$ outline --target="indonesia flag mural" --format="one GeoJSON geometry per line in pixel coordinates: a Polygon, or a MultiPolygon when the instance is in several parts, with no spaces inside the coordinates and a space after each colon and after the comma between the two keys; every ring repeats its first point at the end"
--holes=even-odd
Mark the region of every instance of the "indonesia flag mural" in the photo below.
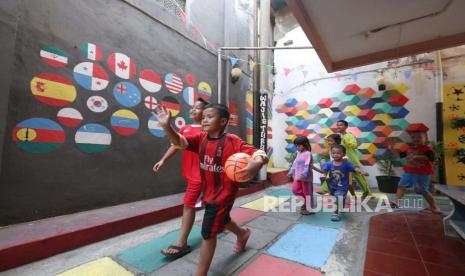
{"type": "Polygon", "coordinates": [[[154,115],[152,115],[149,120],[148,123],[148,128],[150,133],[155,136],[160,138],[165,136],[166,134],[165,132],[159,123],[157,119],[154,115]]]}
{"type": "Polygon", "coordinates": [[[119,134],[125,136],[129,136],[134,134],[138,131],[139,127],[139,120],[136,114],[129,110],[125,109],[122,109],[117,111],[112,115],[111,120],[111,125],[113,130],[119,134]]]}
{"type": "Polygon", "coordinates": [[[57,123],[49,119],[43,118],[31,118],[21,122],[13,129],[12,138],[16,145],[23,150],[32,153],[49,153],[61,146],[65,140],[65,134],[63,128],[57,123]]]}
{"type": "Polygon", "coordinates": [[[69,127],[75,127],[79,125],[82,122],[83,118],[80,112],[77,110],[73,108],[63,108],[58,112],[57,117],[58,122],[63,125],[69,127]]]}
{"type": "Polygon", "coordinates": [[[160,91],[162,84],[160,75],[153,70],[149,69],[145,69],[140,72],[139,77],[139,81],[142,87],[146,90],[151,93],[154,93],[160,91]]]}
{"type": "Polygon", "coordinates": [[[176,74],[170,73],[165,76],[165,85],[167,89],[171,92],[175,94],[179,94],[183,89],[183,83],[181,79],[176,74]]]}
{"type": "Polygon", "coordinates": [[[104,70],[100,65],[89,62],[84,62],[77,64],[74,68],[74,73],[73,71],[74,78],[79,85],[88,90],[95,91],[99,91],[104,89],[108,86],[109,80],[108,74],[104,70]]]}
{"type": "Polygon", "coordinates": [[[94,61],[98,61],[102,60],[103,56],[101,50],[95,44],[89,43],[84,43],[82,44],[81,45],[81,52],[89,59],[94,61]]]}
{"type": "Polygon", "coordinates": [[[48,73],[44,73],[36,76],[31,80],[30,85],[31,91],[34,97],[41,102],[48,105],[55,106],[66,106],[72,103],[76,98],[76,89],[71,81],[59,75],[48,73]]]}
{"type": "Polygon", "coordinates": [[[117,76],[123,79],[129,79],[133,77],[136,72],[136,66],[134,60],[130,58],[124,54],[120,53],[111,53],[107,60],[107,64],[111,71],[117,76]]]}
{"type": "Polygon", "coordinates": [[[82,152],[89,153],[95,153],[104,151],[108,149],[111,143],[112,138],[109,130],[105,127],[101,125],[97,124],[87,124],[79,128],[75,135],[75,141],[77,146],[82,152]]]}
{"type": "Polygon", "coordinates": [[[56,48],[46,47],[42,49],[41,48],[40,55],[41,59],[46,63],[54,67],[62,67],[68,64],[68,58],[66,54],[61,50],[56,48]]]}

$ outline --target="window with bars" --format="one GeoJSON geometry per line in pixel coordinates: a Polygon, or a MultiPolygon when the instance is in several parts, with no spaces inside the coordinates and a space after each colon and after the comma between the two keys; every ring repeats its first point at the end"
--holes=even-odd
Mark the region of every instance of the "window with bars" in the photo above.
{"type": "Polygon", "coordinates": [[[184,15],[181,13],[185,11],[186,1],[187,0],[152,0],[157,3],[161,6],[165,8],[170,13],[179,17],[183,17],[184,15]]]}

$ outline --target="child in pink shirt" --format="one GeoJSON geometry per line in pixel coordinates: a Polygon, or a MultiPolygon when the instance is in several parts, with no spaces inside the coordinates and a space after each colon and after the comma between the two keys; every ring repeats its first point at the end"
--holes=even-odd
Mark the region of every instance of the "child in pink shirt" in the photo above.
{"type": "Polygon", "coordinates": [[[295,195],[303,197],[304,201],[304,205],[302,206],[301,213],[303,215],[310,215],[314,213],[308,210],[314,208],[313,199],[313,169],[319,172],[323,172],[319,169],[313,166],[313,162],[310,143],[306,137],[297,137],[294,141],[298,151],[297,156],[294,161],[288,174],[294,179],[293,183],[292,190],[295,195]]]}

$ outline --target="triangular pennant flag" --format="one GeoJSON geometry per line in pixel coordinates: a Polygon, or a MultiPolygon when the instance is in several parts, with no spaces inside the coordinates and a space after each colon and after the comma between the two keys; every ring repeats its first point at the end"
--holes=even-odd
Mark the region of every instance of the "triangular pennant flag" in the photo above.
{"type": "Polygon", "coordinates": [[[404,73],[404,77],[407,79],[408,79],[410,78],[412,74],[412,69],[410,68],[406,68],[408,69],[405,69],[403,73],[404,73]]]}
{"type": "Polygon", "coordinates": [[[256,65],[255,61],[253,60],[249,60],[249,67],[250,71],[253,71],[256,65]]]}
{"type": "Polygon", "coordinates": [[[270,75],[271,73],[272,75],[273,67],[272,65],[266,65],[266,69],[270,75]]]}
{"type": "Polygon", "coordinates": [[[237,64],[238,60],[236,57],[232,57],[230,58],[231,64],[233,67],[237,64]]]}
{"type": "Polygon", "coordinates": [[[211,42],[207,42],[209,50],[210,49],[216,51],[216,47],[214,43],[211,42]]]}
{"type": "Polygon", "coordinates": [[[342,76],[341,73],[335,73],[335,74],[337,81],[340,81],[342,76]]]}
{"type": "Polygon", "coordinates": [[[291,70],[290,68],[284,68],[283,71],[284,69],[284,74],[286,78],[289,74],[291,70]]]}
{"type": "Polygon", "coordinates": [[[353,73],[351,76],[354,81],[357,81],[358,75],[357,73],[353,73]]]}
{"type": "Polygon", "coordinates": [[[192,26],[191,29],[193,36],[194,34],[195,39],[198,39],[199,35],[199,30],[194,26],[192,26]]]}
{"type": "Polygon", "coordinates": [[[186,23],[186,16],[185,12],[181,9],[180,10],[180,17],[185,27],[186,23]]]}
{"type": "Polygon", "coordinates": [[[207,42],[208,42],[206,38],[202,35],[200,36],[202,37],[204,44],[205,48],[207,48],[207,42]]]}
{"type": "Polygon", "coordinates": [[[306,78],[309,72],[308,70],[302,70],[302,71],[304,78],[306,78]]]}

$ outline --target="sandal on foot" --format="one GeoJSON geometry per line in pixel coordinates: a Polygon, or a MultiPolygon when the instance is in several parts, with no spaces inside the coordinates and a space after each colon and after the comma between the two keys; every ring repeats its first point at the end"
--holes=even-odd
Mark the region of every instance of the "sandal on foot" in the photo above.
{"type": "Polygon", "coordinates": [[[331,221],[337,222],[341,220],[340,216],[337,214],[333,214],[331,217],[331,221]]]}
{"type": "Polygon", "coordinates": [[[399,207],[395,202],[391,201],[389,203],[391,208],[399,208],[399,207]]]}
{"type": "Polygon", "coordinates": [[[300,211],[301,215],[312,215],[316,213],[312,212],[311,212],[305,209],[300,211]]]}
{"type": "Polygon", "coordinates": [[[174,259],[179,258],[191,252],[192,248],[188,245],[186,245],[183,247],[174,245],[170,245],[168,248],[161,250],[161,253],[166,256],[174,259]],[[169,253],[164,251],[168,250],[171,249],[177,250],[177,252],[173,253],[169,253]]]}
{"type": "Polygon", "coordinates": [[[420,211],[421,213],[425,213],[438,215],[445,216],[445,215],[442,211],[438,210],[435,210],[429,207],[427,208],[426,208],[420,211]]]}
{"type": "Polygon", "coordinates": [[[245,250],[245,247],[248,240],[250,236],[251,232],[251,230],[247,228],[244,231],[243,237],[241,241],[238,240],[234,246],[234,251],[235,253],[239,253],[245,250]]]}

